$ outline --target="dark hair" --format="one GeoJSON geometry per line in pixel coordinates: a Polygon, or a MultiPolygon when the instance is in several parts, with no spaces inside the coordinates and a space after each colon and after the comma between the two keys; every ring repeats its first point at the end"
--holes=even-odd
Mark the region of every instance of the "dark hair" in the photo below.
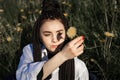
{"type": "MultiPolygon", "coordinates": [[[[42,60],[41,57],[41,48],[42,42],[40,36],[40,28],[45,21],[49,20],[53,20],[57,19],[65,26],[65,30],[67,31],[69,27],[67,19],[66,19],[61,10],[60,7],[59,2],[58,4],[57,0],[44,0],[42,6],[42,12],[40,16],[38,18],[34,25],[33,34],[33,52],[34,62],[40,61],[42,60]]],[[[75,71],[74,68],[74,59],[70,59],[72,60],[69,60],[63,63],[59,68],[60,68],[59,71],[59,80],[74,80],[75,71]]],[[[67,36],[66,34],[66,40],[69,40],[67,36]]],[[[65,45],[67,42],[64,42],[65,45]]],[[[40,76],[39,74],[38,76],[40,76]]]]}

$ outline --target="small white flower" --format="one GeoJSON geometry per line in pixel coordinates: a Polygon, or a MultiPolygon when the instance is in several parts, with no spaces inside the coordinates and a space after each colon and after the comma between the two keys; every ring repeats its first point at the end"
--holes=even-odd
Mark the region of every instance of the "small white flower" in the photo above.
{"type": "Polygon", "coordinates": [[[16,31],[18,32],[22,31],[22,28],[20,27],[16,27],[16,31]]]}
{"type": "Polygon", "coordinates": [[[70,27],[67,32],[68,37],[72,39],[73,38],[76,36],[77,31],[75,27],[70,27]]]}
{"type": "Polygon", "coordinates": [[[104,35],[108,37],[115,37],[115,35],[114,34],[109,32],[105,32],[104,35]]]}
{"type": "Polygon", "coordinates": [[[2,9],[0,9],[0,13],[3,13],[5,11],[2,9]]]}
{"type": "Polygon", "coordinates": [[[9,42],[13,41],[11,40],[13,39],[9,36],[5,39],[9,42]]]}
{"type": "Polygon", "coordinates": [[[68,16],[68,13],[66,13],[62,14],[66,17],[68,16]]]}

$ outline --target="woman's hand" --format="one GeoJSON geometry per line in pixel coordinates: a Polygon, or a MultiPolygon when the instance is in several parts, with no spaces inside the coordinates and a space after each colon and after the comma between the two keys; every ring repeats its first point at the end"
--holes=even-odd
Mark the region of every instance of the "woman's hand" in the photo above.
{"type": "Polygon", "coordinates": [[[59,52],[45,63],[43,67],[43,74],[44,72],[42,79],[43,80],[49,75],[57,68],[66,61],[66,60],[71,59],[83,53],[84,47],[84,45],[82,44],[84,41],[84,37],[82,36],[80,37],[78,37],[71,41],[67,44],[66,44],[62,50],[62,51],[59,52]]]}
{"type": "Polygon", "coordinates": [[[74,39],[67,44],[65,46],[62,50],[61,52],[65,58],[66,60],[71,59],[77,56],[78,56],[84,52],[84,45],[83,44],[84,40],[84,36],[79,36],[81,37],[78,37],[74,39]]]}

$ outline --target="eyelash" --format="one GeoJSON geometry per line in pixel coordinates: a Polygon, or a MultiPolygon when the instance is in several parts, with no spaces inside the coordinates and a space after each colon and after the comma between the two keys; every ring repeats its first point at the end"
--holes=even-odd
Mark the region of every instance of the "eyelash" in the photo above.
{"type": "Polygon", "coordinates": [[[58,33],[57,32],[57,36],[59,34],[62,35],[64,33],[60,32],[58,33]]]}
{"type": "MultiPolygon", "coordinates": [[[[62,35],[64,33],[60,32],[56,34],[58,35],[60,33],[62,35]]],[[[43,34],[46,36],[50,36],[50,34],[43,34]]]]}
{"type": "Polygon", "coordinates": [[[50,36],[50,34],[43,34],[46,36],[50,36]]]}

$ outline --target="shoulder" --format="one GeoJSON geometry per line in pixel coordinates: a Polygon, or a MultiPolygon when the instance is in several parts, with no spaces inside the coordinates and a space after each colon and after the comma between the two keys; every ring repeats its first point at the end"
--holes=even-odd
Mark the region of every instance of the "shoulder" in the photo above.
{"type": "Polygon", "coordinates": [[[24,55],[28,56],[31,56],[32,58],[32,44],[27,44],[23,49],[23,55],[26,56],[24,55]]]}
{"type": "Polygon", "coordinates": [[[31,50],[32,44],[26,44],[28,45],[24,46],[23,51],[27,50],[31,50]]]}
{"type": "Polygon", "coordinates": [[[82,66],[80,67],[85,66],[86,66],[84,62],[80,59],[76,57],[75,59],[74,57],[75,63],[77,66],[82,66]]]}
{"type": "Polygon", "coordinates": [[[89,78],[88,74],[88,70],[85,63],[83,61],[76,57],[74,60],[75,60],[75,77],[76,79],[74,80],[88,80],[88,76],[89,78]]]}
{"type": "Polygon", "coordinates": [[[83,61],[76,57],[75,59],[74,57],[75,63],[75,69],[78,71],[84,72],[87,68],[85,63],[83,61]]]}

